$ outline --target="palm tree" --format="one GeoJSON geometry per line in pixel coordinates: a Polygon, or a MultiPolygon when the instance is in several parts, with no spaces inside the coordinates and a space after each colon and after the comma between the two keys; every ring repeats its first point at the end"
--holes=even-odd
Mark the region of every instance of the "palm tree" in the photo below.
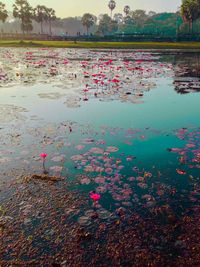
{"type": "Polygon", "coordinates": [[[111,11],[111,19],[112,17],[112,12],[115,8],[116,6],[116,2],[114,0],[110,0],[108,6],[111,11]]]}
{"type": "Polygon", "coordinates": [[[124,8],[124,12],[127,17],[130,11],[130,8],[127,4],[124,8]]]}
{"type": "Polygon", "coordinates": [[[47,8],[46,13],[47,17],[47,21],[49,24],[49,34],[52,35],[52,29],[51,31],[52,21],[54,21],[56,20],[55,10],[54,10],[51,8],[47,8]]]}
{"type": "Polygon", "coordinates": [[[29,25],[29,29],[32,23],[32,19],[33,15],[32,12],[32,8],[28,2],[26,1],[28,0],[16,0],[14,5],[13,6],[13,15],[15,18],[19,18],[21,21],[21,28],[23,33],[23,35],[26,29],[27,25],[29,25]]]}
{"type": "Polygon", "coordinates": [[[2,21],[4,23],[6,20],[8,16],[8,13],[6,9],[5,8],[5,4],[1,2],[0,3],[0,21],[2,21]]]}
{"type": "Polygon", "coordinates": [[[87,30],[87,36],[89,33],[89,28],[95,24],[97,19],[94,15],[87,13],[85,14],[84,14],[81,20],[83,26],[85,26],[87,30]]]}
{"type": "Polygon", "coordinates": [[[47,8],[43,5],[44,6],[38,5],[37,6],[34,10],[34,20],[40,24],[41,28],[41,34],[43,34],[43,24],[46,20],[47,22],[47,8]]]}
{"type": "Polygon", "coordinates": [[[193,22],[200,18],[200,5],[199,0],[182,0],[181,10],[181,14],[182,18],[184,21],[189,23],[189,33],[190,31],[190,26],[191,24],[191,29],[193,34],[193,22]]]}

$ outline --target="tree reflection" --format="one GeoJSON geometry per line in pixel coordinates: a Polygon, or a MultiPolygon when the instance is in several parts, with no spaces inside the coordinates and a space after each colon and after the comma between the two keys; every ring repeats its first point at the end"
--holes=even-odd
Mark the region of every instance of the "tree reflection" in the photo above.
{"type": "Polygon", "coordinates": [[[188,53],[188,55],[184,56],[184,58],[182,54],[178,54],[174,56],[174,66],[176,66],[175,71],[174,86],[175,84],[175,91],[180,94],[186,94],[192,92],[200,92],[200,57],[199,53],[188,53]]]}

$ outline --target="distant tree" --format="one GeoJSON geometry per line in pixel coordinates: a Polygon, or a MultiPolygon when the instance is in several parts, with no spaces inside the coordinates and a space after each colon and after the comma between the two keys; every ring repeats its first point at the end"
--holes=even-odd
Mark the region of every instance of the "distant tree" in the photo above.
{"type": "Polygon", "coordinates": [[[143,10],[138,10],[140,9],[133,11],[130,12],[130,16],[136,23],[142,21],[144,21],[149,17],[145,14],[147,13],[143,10]]]}
{"type": "Polygon", "coordinates": [[[112,17],[112,12],[115,8],[116,6],[116,2],[114,0],[110,0],[108,6],[111,11],[111,19],[112,17]]]}
{"type": "Polygon", "coordinates": [[[118,24],[117,21],[113,20],[112,19],[108,25],[108,33],[112,34],[113,33],[117,32],[118,28],[118,24]]]}
{"type": "Polygon", "coordinates": [[[123,15],[121,13],[117,13],[113,15],[115,16],[113,17],[116,22],[117,20],[118,25],[119,24],[123,22],[123,15]]]}
{"type": "Polygon", "coordinates": [[[177,28],[177,34],[179,34],[181,24],[183,23],[183,19],[182,19],[180,11],[177,11],[174,15],[175,21],[176,19],[175,24],[177,28]]]}
{"type": "Polygon", "coordinates": [[[135,23],[134,22],[133,18],[129,15],[123,18],[124,24],[130,25],[135,23]]]}
{"type": "Polygon", "coordinates": [[[80,20],[76,17],[69,17],[67,18],[54,20],[53,25],[62,29],[62,32],[66,32],[67,30],[68,35],[77,35],[77,32],[83,33],[84,32],[84,28],[82,24],[81,20],[80,20]],[[61,24],[61,26],[58,25],[61,24]]]}
{"type": "MultiPolygon", "coordinates": [[[[64,20],[65,20],[67,19],[56,18],[53,22],[53,24],[54,26],[63,28],[64,26],[64,20]]],[[[66,18],[69,19],[73,19],[71,18],[66,18]]]]}
{"type": "Polygon", "coordinates": [[[155,11],[149,11],[148,14],[149,17],[151,17],[157,14],[156,13],[155,11]]]}
{"type": "Polygon", "coordinates": [[[89,28],[95,24],[97,19],[94,15],[87,13],[85,14],[84,14],[81,21],[83,26],[85,26],[87,30],[87,36],[89,33],[89,28]]]}
{"type": "Polygon", "coordinates": [[[56,20],[55,10],[52,9],[52,8],[48,8],[46,9],[47,21],[49,25],[49,34],[52,35],[52,28],[51,30],[52,26],[52,22],[56,20]]]}
{"type": "Polygon", "coordinates": [[[110,17],[106,14],[105,13],[99,23],[98,30],[98,31],[104,35],[106,34],[110,34],[116,32],[118,29],[118,25],[117,21],[111,19],[111,17],[110,17]]]}
{"type": "Polygon", "coordinates": [[[108,26],[109,28],[109,24],[111,21],[111,17],[106,14],[104,14],[102,18],[99,22],[99,24],[98,31],[102,33],[104,35],[109,32],[108,26]]]}
{"type": "Polygon", "coordinates": [[[134,13],[131,11],[127,17],[124,17],[124,23],[118,25],[118,32],[131,34],[140,33],[148,35],[158,35],[170,37],[176,37],[178,31],[179,33],[182,29],[181,25],[183,22],[182,18],[180,17],[180,13],[170,13],[168,12],[156,14],[152,16],[145,15],[145,11],[139,12],[138,11],[132,19],[131,15],[134,13]]]}
{"type": "Polygon", "coordinates": [[[28,33],[29,33],[33,30],[33,26],[32,23],[26,23],[24,26],[24,31],[28,33]]]}
{"type": "Polygon", "coordinates": [[[99,21],[103,18],[104,14],[100,14],[97,19],[99,20],[97,21],[99,21]]]}
{"type": "Polygon", "coordinates": [[[181,11],[181,15],[184,21],[189,23],[189,32],[190,30],[190,24],[193,33],[193,22],[200,18],[200,1],[198,0],[182,0],[181,11]]]}
{"type": "Polygon", "coordinates": [[[0,21],[2,21],[4,23],[6,20],[8,16],[8,12],[5,8],[5,4],[1,2],[0,3],[0,21]]]}
{"type": "Polygon", "coordinates": [[[47,8],[43,5],[37,5],[37,6],[34,10],[34,17],[33,17],[36,22],[40,24],[41,30],[41,34],[43,34],[43,24],[46,20],[47,22],[47,8]]]}
{"type": "Polygon", "coordinates": [[[159,13],[152,16],[148,17],[145,21],[141,22],[141,28],[143,32],[148,32],[149,34],[158,35],[162,35],[170,37],[175,37],[177,33],[179,25],[183,22],[180,16],[176,13],[170,13],[164,12],[166,13],[159,13]],[[178,23],[177,25],[177,21],[179,21],[178,23]]]}
{"type": "Polygon", "coordinates": [[[127,17],[130,12],[130,8],[127,4],[124,8],[125,17],[126,15],[127,17]]]}
{"type": "Polygon", "coordinates": [[[32,8],[28,2],[26,1],[28,0],[16,0],[14,5],[13,6],[13,15],[15,18],[19,18],[21,21],[21,29],[24,35],[26,28],[28,24],[30,29],[30,24],[32,24],[33,13],[32,12],[32,8]]]}

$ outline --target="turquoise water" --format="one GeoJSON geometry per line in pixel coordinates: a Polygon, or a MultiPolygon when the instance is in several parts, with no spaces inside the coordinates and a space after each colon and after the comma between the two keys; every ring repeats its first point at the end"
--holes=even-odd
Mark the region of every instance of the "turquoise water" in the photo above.
{"type": "Polygon", "coordinates": [[[87,102],[82,102],[80,108],[74,109],[67,108],[63,103],[63,99],[58,100],[40,99],[37,94],[42,91],[48,90],[48,92],[55,91],[55,89],[50,86],[37,85],[27,88],[11,88],[1,89],[1,93],[3,96],[0,101],[1,104],[6,104],[10,103],[21,106],[30,110],[29,114],[41,117],[46,121],[59,122],[67,120],[73,120],[85,124],[89,122],[95,127],[99,127],[105,125],[112,127],[116,127],[116,126],[128,128],[130,127],[139,128],[151,127],[157,129],[165,130],[198,125],[199,121],[199,93],[192,93],[184,95],[177,94],[172,84],[173,80],[169,78],[163,79],[162,78],[155,81],[157,85],[157,87],[148,92],[145,93],[142,99],[143,104],[121,103],[118,101],[100,102],[98,99],[87,102]]]}
{"type": "MultiPolygon", "coordinates": [[[[12,73],[8,72],[9,80],[0,87],[1,122],[0,131],[0,164],[2,187],[1,193],[2,203],[2,210],[8,210],[8,224],[15,221],[16,229],[26,232],[24,238],[32,240],[33,244],[43,248],[47,259],[50,252],[62,251],[64,245],[56,243],[60,236],[73,242],[74,226],[95,234],[101,223],[107,224],[108,229],[113,222],[127,225],[130,217],[137,213],[145,220],[152,220],[163,209],[162,213],[155,223],[161,223],[160,230],[168,225],[167,218],[173,216],[181,220],[187,210],[198,206],[200,193],[199,180],[200,156],[200,93],[196,89],[186,94],[178,94],[173,80],[177,79],[177,71],[181,72],[181,67],[161,59],[162,55],[158,58],[157,54],[149,54],[147,61],[139,61],[140,68],[147,69],[151,74],[141,73],[136,69],[133,74],[127,73],[132,63],[123,62],[124,53],[138,64],[138,58],[147,57],[143,54],[133,52],[118,52],[118,62],[110,63],[102,69],[105,76],[103,85],[94,85],[94,78],[84,78],[85,71],[90,74],[100,73],[99,67],[90,67],[98,62],[93,58],[86,68],[82,69],[81,51],[77,51],[81,59],[64,68],[56,57],[41,70],[35,73],[36,81],[25,85],[23,80],[28,70],[21,70],[21,80],[13,78],[16,71],[13,62],[9,62],[12,73]],[[44,171],[40,153],[48,153],[44,165],[49,177],[63,178],[58,184],[52,185],[46,177],[44,182],[41,178],[44,171]],[[58,73],[50,76],[46,75],[53,63],[57,62],[58,73]],[[71,235],[67,237],[61,232],[55,230],[60,227],[66,227],[71,235]],[[107,80],[117,76],[121,83],[111,85],[107,80]],[[100,200],[94,202],[91,198],[92,191],[100,195],[100,200]],[[54,242],[55,248],[48,251],[49,242],[54,242]],[[89,91],[83,92],[87,83],[89,91]],[[15,203],[9,198],[12,194],[15,203]],[[74,72],[79,77],[74,77],[74,72]],[[45,234],[48,238],[44,239],[45,234]]],[[[13,246],[16,236],[4,242],[13,246]]],[[[33,252],[33,258],[41,260],[39,252],[33,252]]],[[[104,52],[98,52],[98,58],[106,58],[104,52]]],[[[58,50],[61,56],[67,57],[65,50],[58,50]]],[[[9,261],[13,257],[10,252],[4,257],[9,261]]],[[[114,53],[109,57],[114,60],[116,55],[114,53]]],[[[95,239],[96,245],[102,242],[95,239]]],[[[90,52],[85,50],[88,57],[90,52]]],[[[191,81],[185,82],[190,86],[191,81]]],[[[35,54],[42,52],[35,50],[35,54]]],[[[26,259],[32,259],[29,255],[26,259]]],[[[31,72],[37,71],[33,68],[31,72]]],[[[21,61],[26,60],[20,57],[21,61]]]]}
{"type": "MultiPolygon", "coordinates": [[[[56,90],[49,86],[37,85],[27,88],[7,88],[1,91],[4,97],[0,100],[1,104],[6,104],[11,103],[14,105],[23,107],[28,110],[27,115],[31,116],[33,115],[43,119],[41,126],[47,123],[61,123],[65,121],[72,121],[87,127],[88,123],[90,128],[101,133],[100,126],[106,126],[111,128],[120,127],[127,129],[132,128],[141,130],[144,134],[148,136],[149,131],[144,128],[150,129],[150,132],[154,131],[159,133],[151,133],[147,139],[137,145],[137,149],[133,145],[134,152],[140,153],[141,159],[152,157],[156,158],[166,153],[166,148],[181,144],[180,140],[174,140],[173,131],[180,128],[193,126],[198,127],[200,114],[199,103],[200,94],[196,93],[192,93],[185,95],[181,95],[177,94],[172,85],[173,80],[169,78],[162,78],[155,81],[157,86],[149,92],[145,92],[142,100],[143,104],[121,103],[115,100],[107,102],[103,102],[96,99],[86,102],[81,102],[81,107],[73,109],[66,107],[63,103],[63,99],[54,100],[48,99],[42,99],[37,96],[39,92],[47,90],[56,90]],[[15,99],[11,95],[16,95],[15,99]],[[167,133],[170,136],[166,137],[167,133]]],[[[127,145],[123,145],[122,150],[130,152],[132,146],[127,145]]],[[[115,141],[120,143],[120,138],[115,141]]],[[[121,136],[122,139],[126,136],[121,136]]],[[[135,142],[134,138],[133,143],[135,142]]]]}

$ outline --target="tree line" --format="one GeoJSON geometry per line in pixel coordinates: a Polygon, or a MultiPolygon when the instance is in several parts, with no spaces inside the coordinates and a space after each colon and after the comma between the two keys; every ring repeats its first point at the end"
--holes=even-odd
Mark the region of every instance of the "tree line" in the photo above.
{"type": "MultiPolygon", "coordinates": [[[[112,16],[113,11],[116,7],[116,3],[114,0],[110,0],[108,6],[111,12],[110,17],[106,14],[99,16],[99,21],[96,33],[96,35],[117,33],[127,33],[131,34],[138,33],[145,33],[145,34],[173,36],[177,35],[177,33],[193,33],[195,27],[195,32],[199,33],[200,29],[200,0],[183,0],[180,8],[177,12],[173,13],[158,13],[151,11],[147,14],[145,10],[140,10],[140,9],[132,11],[130,6],[126,5],[123,10],[124,14],[120,13],[117,13],[112,16]]],[[[87,29],[87,34],[90,27],[96,24],[97,18],[93,15],[88,13],[83,15],[82,19],[82,23],[87,29]]]]}
{"type": "MultiPolygon", "coordinates": [[[[41,28],[41,33],[43,33],[43,24],[44,22],[48,23],[49,27],[49,34],[51,34],[51,28],[52,22],[56,20],[55,10],[54,10],[43,5],[38,5],[34,8],[29,4],[27,0],[16,0],[14,4],[13,5],[13,14],[14,18],[18,18],[20,20],[21,24],[21,29],[23,33],[27,32],[31,32],[33,29],[32,22],[33,20],[40,24],[41,28]]],[[[8,12],[5,7],[4,3],[0,2],[0,21],[5,22],[8,17],[8,12]]]]}
{"type": "MultiPolygon", "coordinates": [[[[107,14],[100,15],[98,19],[99,22],[96,28],[95,35],[110,35],[114,33],[133,34],[147,34],[172,37],[178,34],[184,34],[188,33],[191,34],[195,33],[200,34],[200,0],[182,0],[182,4],[180,8],[177,12],[173,13],[157,13],[153,11],[146,13],[146,11],[141,9],[135,10],[131,10],[130,6],[126,5],[123,10],[123,13],[117,13],[113,15],[113,11],[116,7],[116,3],[114,0],[110,0],[108,6],[111,13],[109,17],[107,14]]],[[[88,33],[90,27],[96,25],[97,18],[93,15],[88,13],[83,15],[82,19],[82,23],[86,28],[88,33]]]]}
{"type": "MultiPolygon", "coordinates": [[[[61,33],[70,35],[83,34],[88,35],[92,33],[98,36],[110,35],[118,33],[125,34],[144,34],[164,36],[175,36],[179,33],[199,33],[200,25],[200,0],[182,0],[182,4],[179,10],[173,13],[157,13],[153,11],[147,12],[144,10],[131,10],[130,6],[125,5],[121,13],[112,14],[116,7],[116,2],[113,0],[109,0],[108,7],[110,11],[110,16],[107,14],[101,14],[97,17],[89,13],[84,14],[82,17],[68,18],[61,19],[56,17],[55,12],[52,8],[48,8],[43,5],[39,5],[34,8],[30,6],[27,0],[16,0],[13,6],[13,17],[20,22],[20,27],[23,33],[37,30],[35,25],[39,25],[40,33],[48,32],[51,36],[52,32],[52,25],[54,29],[56,29],[54,34],[61,34],[61,33]]],[[[0,2],[0,19],[4,24],[9,14],[4,3],[0,2]]],[[[15,21],[9,21],[6,25],[17,23],[15,21]]]]}
{"type": "Polygon", "coordinates": [[[181,15],[184,21],[188,23],[189,28],[189,32],[191,31],[193,34],[193,28],[194,22],[200,19],[200,0],[182,0],[181,11],[181,15]]]}

